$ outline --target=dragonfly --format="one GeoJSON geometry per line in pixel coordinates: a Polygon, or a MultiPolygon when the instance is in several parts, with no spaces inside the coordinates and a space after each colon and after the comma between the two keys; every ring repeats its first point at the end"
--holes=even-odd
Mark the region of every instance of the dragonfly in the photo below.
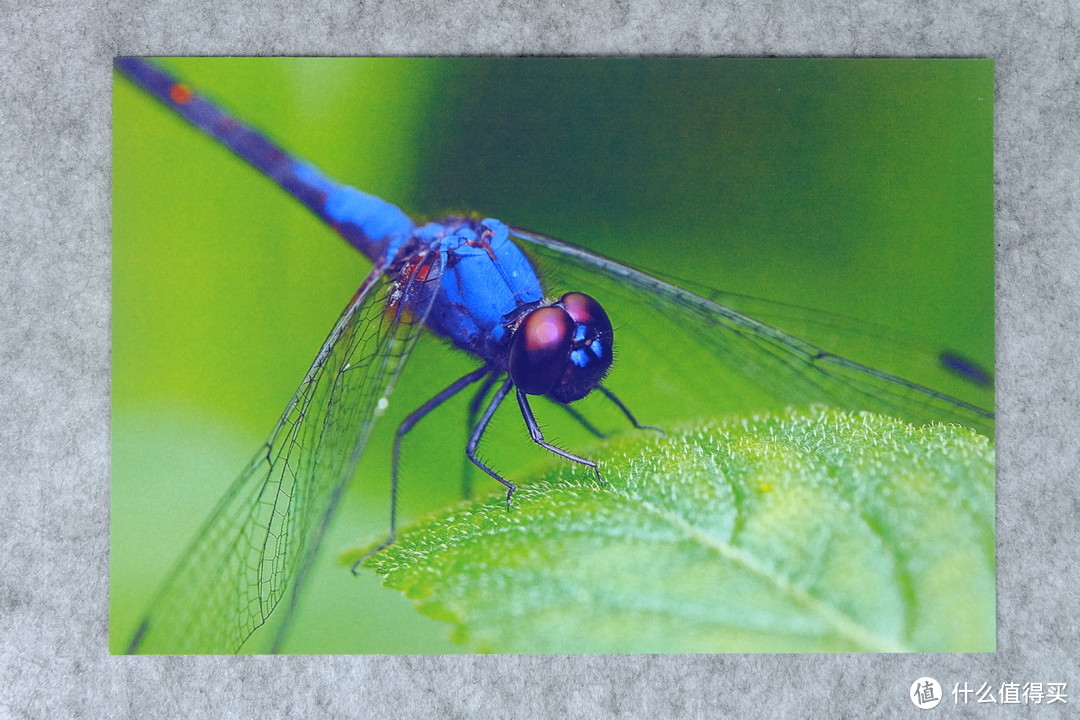
{"type": "Polygon", "coordinates": [[[717,376],[740,377],[778,405],[821,403],[849,410],[880,412],[915,422],[953,422],[991,433],[994,415],[989,410],[841,356],[724,305],[709,289],[689,289],[546,235],[482,217],[451,217],[420,225],[390,203],[330,178],[166,71],[140,58],[118,58],[114,66],[123,76],[268,177],[371,261],[372,267],[336,322],[264,445],[229,488],[152,599],[128,646],[128,652],[236,652],[284,601],[292,608],[343,492],[418,340],[425,334],[439,337],[476,360],[473,371],[447,380],[442,390],[417,406],[399,425],[392,444],[390,532],[380,548],[395,540],[395,503],[402,439],[424,418],[456,395],[472,389],[470,433],[463,449],[468,459],[502,488],[510,505],[516,484],[480,458],[477,450],[500,404],[512,397],[533,443],[601,477],[594,460],[547,441],[529,399],[540,397],[566,408],[594,392],[606,400],[634,427],[647,429],[612,388],[620,364],[612,361],[636,328],[666,328],[666,335],[637,342],[678,352],[683,362],[713,367],[717,376]],[[608,299],[636,314],[625,326],[607,315],[608,299]],[[563,287],[555,290],[547,278],[556,276],[563,287]],[[607,296],[589,289],[599,284],[607,296]]]}

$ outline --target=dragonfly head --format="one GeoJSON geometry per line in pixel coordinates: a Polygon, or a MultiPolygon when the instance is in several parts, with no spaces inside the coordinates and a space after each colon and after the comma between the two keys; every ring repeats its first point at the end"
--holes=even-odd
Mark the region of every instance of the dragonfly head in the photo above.
{"type": "Polygon", "coordinates": [[[526,394],[545,395],[558,402],[567,403],[583,398],[600,383],[613,361],[613,331],[608,317],[599,302],[584,293],[572,292],[564,295],[554,304],[531,310],[520,323],[513,337],[509,359],[509,374],[515,385],[526,394]]]}

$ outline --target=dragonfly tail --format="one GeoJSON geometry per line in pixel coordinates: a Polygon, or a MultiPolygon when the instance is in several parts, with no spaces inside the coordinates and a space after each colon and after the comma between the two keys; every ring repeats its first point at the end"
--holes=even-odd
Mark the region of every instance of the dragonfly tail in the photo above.
{"type": "Polygon", "coordinates": [[[117,57],[114,62],[116,69],[167,107],[207,135],[216,140],[276,183],[377,264],[384,258],[394,256],[398,243],[403,242],[414,230],[414,223],[395,205],[332,179],[307,162],[293,155],[260,132],[228,113],[212,101],[157,66],[137,57],[117,57]]]}

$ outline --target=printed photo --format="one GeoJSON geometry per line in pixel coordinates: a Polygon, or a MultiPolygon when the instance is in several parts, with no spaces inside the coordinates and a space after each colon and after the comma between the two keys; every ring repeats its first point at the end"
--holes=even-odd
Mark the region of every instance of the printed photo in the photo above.
{"type": "Polygon", "coordinates": [[[114,66],[112,409],[110,651],[117,654],[991,652],[995,651],[993,62],[989,60],[469,58],[124,58],[114,66]]]}

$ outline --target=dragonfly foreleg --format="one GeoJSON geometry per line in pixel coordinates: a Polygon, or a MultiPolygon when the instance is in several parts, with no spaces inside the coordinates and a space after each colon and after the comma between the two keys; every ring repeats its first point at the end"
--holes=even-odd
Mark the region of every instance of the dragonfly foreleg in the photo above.
{"type": "Polygon", "coordinates": [[[643,425],[638,422],[635,417],[622,401],[611,391],[602,385],[597,387],[612,403],[616,405],[625,416],[634,428],[641,430],[653,430],[665,435],[665,431],[662,428],[649,425],[643,425]]]}
{"type": "MultiPolygon", "coordinates": [[[[487,376],[469,403],[466,425],[469,432],[475,427],[480,410],[497,378],[493,372],[487,376]]],[[[588,432],[598,438],[603,439],[608,436],[598,428],[581,413],[569,404],[556,403],[588,432]]],[[[472,495],[471,478],[471,471],[476,463],[470,461],[465,463],[462,476],[462,496],[469,499],[472,495]]]]}
{"type": "Polygon", "coordinates": [[[604,482],[596,462],[581,457],[550,444],[544,438],[538,423],[529,405],[526,394],[518,389],[517,396],[520,409],[531,437],[534,442],[549,451],[567,459],[592,468],[596,474],[598,480],[604,482]]]}
{"type": "Polygon", "coordinates": [[[554,403],[558,405],[587,431],[591,434],[600,439],[605,439],[608,435],[601,431],[581,413],[569,404],[559,403],[554,403]]]}
{"type": "MultiPolygon", "coordinates": [[[[481,408],[498,377],[496,373],[492,372],[486,377],[469,402],[466,420],[466,437],[471,434],[476,425],[481,408]]],[[[462,498],[467,499],[472,498],[472,471],[475,465],[468,457],[463,464],[462,472],[461,485],[462,498]]]]}
{"type": "Polygon", "coordinates": [[[476,457],[475,451],[486,428],[495,412],[513,385],[512,380],[508,377],[499,388],[489,403],[479,421],[473,430],[466,447],[466,455],[474,464],[490,476],[508,488],[506,501],[509,509],[511,498],[516,489],[515,485],[502,477],[476,457]]]}
{"type": "Polygon", "coordinates": [[[398,427],[394,437],[392,454],[391,493],[389,531],[386,540],[367,552],[353,564],[352,570],[355,575],[363,561],[373,554],[391,545],[396,538],[396,512],[399,471],[399,461],[401,444],[404,437],[421,419],[465,388],[489,374],[490,368],[485,365],[461,377],[441,391],[404,419],[398,427]]]}

